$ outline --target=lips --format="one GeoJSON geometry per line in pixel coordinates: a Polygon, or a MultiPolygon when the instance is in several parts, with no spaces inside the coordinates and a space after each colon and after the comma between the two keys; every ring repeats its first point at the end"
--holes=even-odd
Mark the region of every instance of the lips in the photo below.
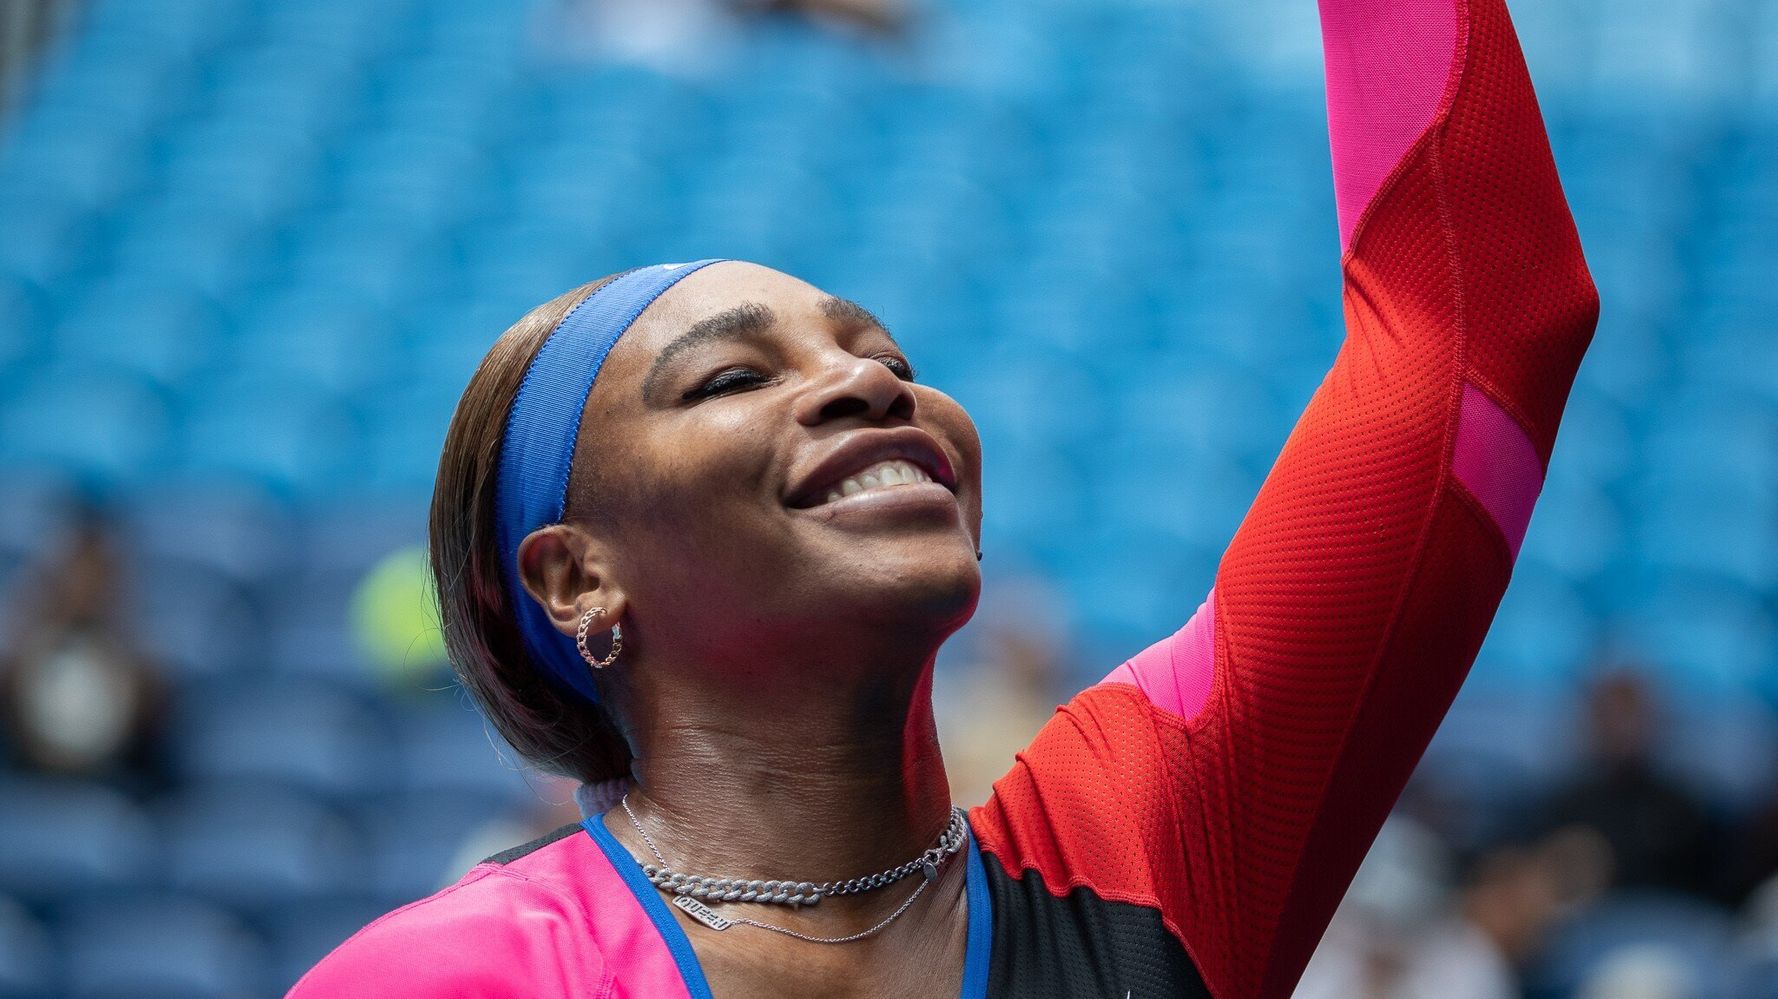
{"type": "Polygon", "coordinates": [[[804,509],[819,506],[862,492],[935,482],[955,494],[955,474],[942,450],[930,435],[915,428],[907,427],[881,431],[862,431],[850,435],[797,481],[785,503],[792,508],[804,509]]]}

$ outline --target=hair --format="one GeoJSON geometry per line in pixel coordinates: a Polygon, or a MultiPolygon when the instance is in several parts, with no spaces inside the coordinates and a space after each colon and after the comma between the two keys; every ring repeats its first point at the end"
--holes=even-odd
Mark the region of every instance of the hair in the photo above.
{"type": "Polygon", "coordinates": [[[631,752],[610,712],[551,679],[526,650],[502,571],[497,528],[496,487],[508,415],[527,369],[555,328],[581,302],[620,275],[612,275],[575,289],[531,310],[496,340],[471,378],[454,411],[442,450],[430,511],[429,550],[445,643],[455,673],[503,738],[523,757],[544,771],[593,783],[629,775],[631,752]]]}

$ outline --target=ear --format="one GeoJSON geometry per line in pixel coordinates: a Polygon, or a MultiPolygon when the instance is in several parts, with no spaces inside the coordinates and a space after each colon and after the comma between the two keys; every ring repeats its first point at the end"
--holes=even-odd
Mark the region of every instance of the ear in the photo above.
{"type": "Polygon", "coordinates": [[[519,575],[526,592],[541,605],[558,631],[571,637],[576,635],[581,617],[592,607],[604,607],[607,613],[596,623],[601,631],[622,619],[626,608],[626,597],[609,574],[603,549],[583,528],[570,524],[554,524],[532,531],[521,543],[518,554],[519,575]]]}

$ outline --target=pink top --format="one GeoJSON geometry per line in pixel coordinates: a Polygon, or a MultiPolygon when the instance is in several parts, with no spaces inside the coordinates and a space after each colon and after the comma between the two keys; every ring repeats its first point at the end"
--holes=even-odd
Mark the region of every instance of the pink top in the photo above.
{"type": "Polygon", "coordinates": [[[381,999],[562,995],[603,999],[691,999],[709,994],[701,979],[687,984],[664,935],[619,871],[624,865],[641,873],[626,851],[619,863],[608,855],[606,844],[621,850],[596,818],[560,829],[545,839],[480,863],[452,886],[383,916],[354,935],[299,981],[288,996],[295,999],[377,996],[381,999]]]}

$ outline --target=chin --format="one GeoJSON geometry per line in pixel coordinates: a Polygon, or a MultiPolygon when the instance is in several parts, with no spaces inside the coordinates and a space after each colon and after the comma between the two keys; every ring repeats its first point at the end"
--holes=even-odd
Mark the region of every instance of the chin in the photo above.
{"type": "Polygon", "coordinates": [[[942,546],[919,546],[921,550],[905,553],[901,558],[880,560],[876,565],[885,571],[866,584],[872,592],[868,603],[879,611],[887,611],[898,626],[933,630],[948,635],[964,625],[974,613],[981,592],[982,578],[973,548],[961,549],[953,544],[942,546]]]}

